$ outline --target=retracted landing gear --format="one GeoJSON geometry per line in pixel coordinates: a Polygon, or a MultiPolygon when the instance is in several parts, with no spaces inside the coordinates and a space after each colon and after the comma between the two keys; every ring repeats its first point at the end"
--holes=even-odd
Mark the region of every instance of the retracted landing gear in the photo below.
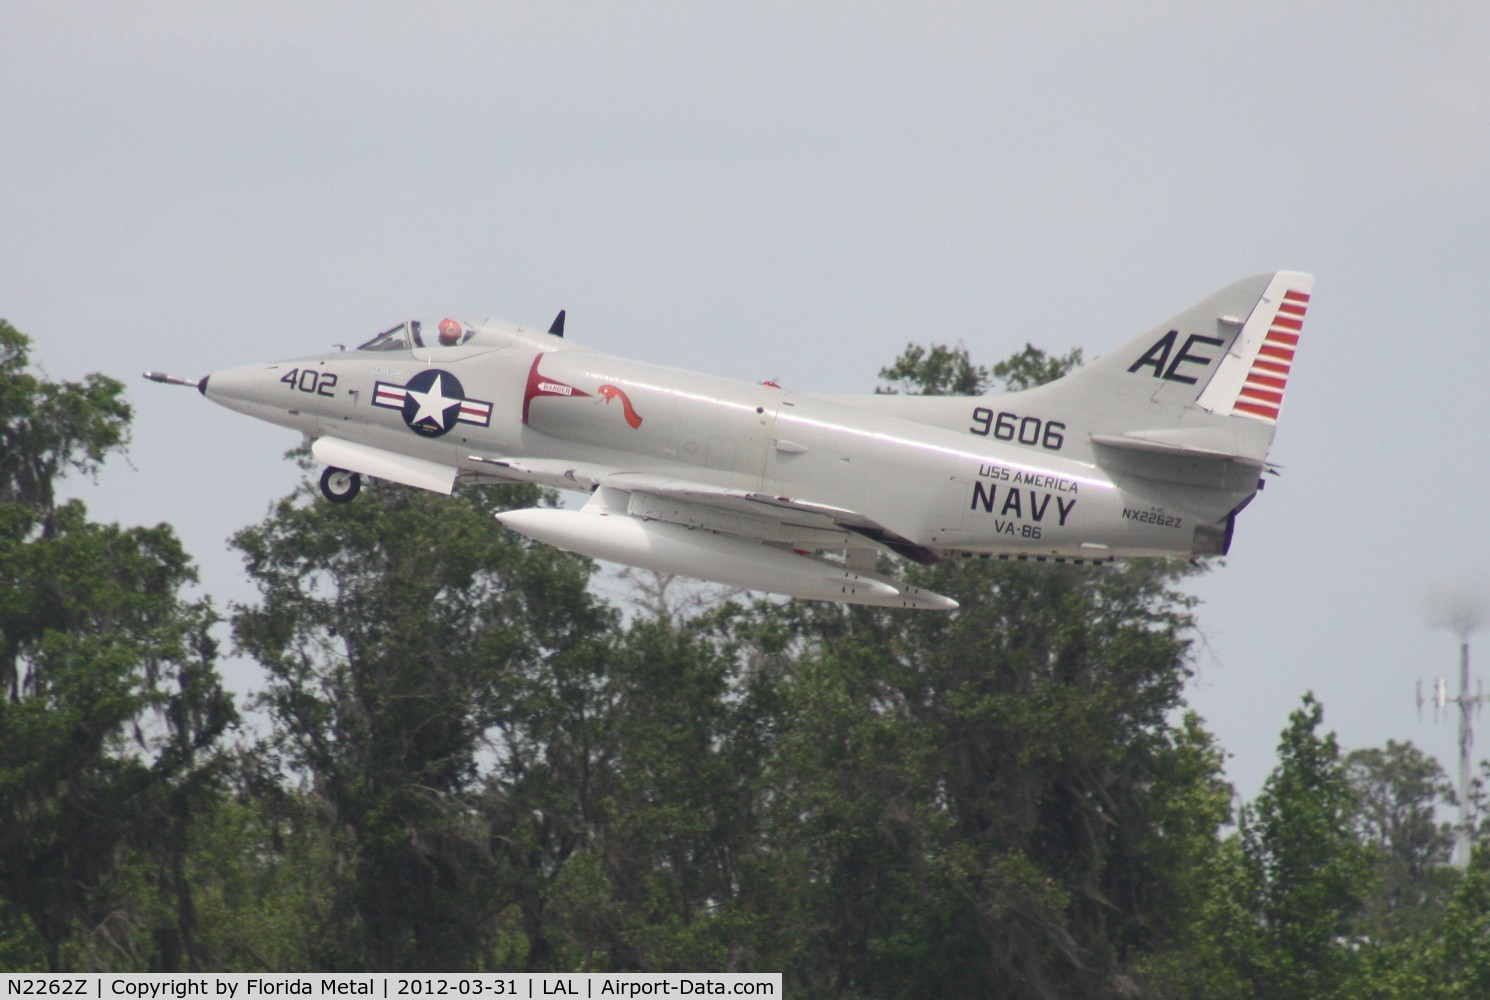
{"type": "Polygon", "coordinates": [[[335,503],[348,503],[357,496],[361,488],[361,477],[356,473],[333,467],[327,467],[320,478],[320,488],[323,495],[329,500],[335,503]]]}

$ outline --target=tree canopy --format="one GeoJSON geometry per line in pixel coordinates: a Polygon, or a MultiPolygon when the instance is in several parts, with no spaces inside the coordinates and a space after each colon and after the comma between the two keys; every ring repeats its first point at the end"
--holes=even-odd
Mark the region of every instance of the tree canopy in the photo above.
{"type": "MultiPolygon", "coordinates": [[[[211,799],[216,745],[235,715],[215,673],[214,614],[207,603],[185,600],[182,592],[196,574],[169,526],[125,528],[91,522],[79,500],[58,501],[61,476],[67,471],[90,472],[124,441],[129,411],[118,382],[96,375],[81,383],[53,383],[29,370],[27,338],[0,322],[0,432],[6,442],[0,453],[0,674],[6,690],[0,701],[0,874],[0,921],[9,926],[10,947],[55,971],[63,966],[64,948],[84,925],[109,936],[154,920],[146,962],[168,970],[192,962],[194,922],[190,887],[183,874],[192,823],[211,799]],[[148,852],[165,918],[140,911],[116,881],[123,858],[137,849],[148,852]]],[[[141,953],[132,945],[116,948],[135,960],[141,953]]]]}

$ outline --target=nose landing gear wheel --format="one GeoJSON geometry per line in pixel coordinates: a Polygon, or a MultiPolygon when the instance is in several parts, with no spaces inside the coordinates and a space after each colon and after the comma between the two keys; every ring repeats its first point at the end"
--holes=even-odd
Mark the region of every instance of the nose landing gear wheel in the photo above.
{"type": "Polygon", "coordinates": [[[347,503],[354,499],[360,491],[361,485],[360,475],[339,468],[329,467],[323,471],[320,481],[320,489],[324,497],[333,503],[347,503]]]}

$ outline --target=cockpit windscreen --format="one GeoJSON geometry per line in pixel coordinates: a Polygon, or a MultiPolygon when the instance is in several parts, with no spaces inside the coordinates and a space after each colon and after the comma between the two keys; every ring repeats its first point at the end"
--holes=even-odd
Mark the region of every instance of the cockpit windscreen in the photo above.
{"type": "Polygon", "coordinates": [[[365,351],[403,351],[419,348],[452,347],[464,344],[477,332],[476,328],[464,322],[449,317],[436,321],[409,320],[383,332],[356,348],[365,351]]]}

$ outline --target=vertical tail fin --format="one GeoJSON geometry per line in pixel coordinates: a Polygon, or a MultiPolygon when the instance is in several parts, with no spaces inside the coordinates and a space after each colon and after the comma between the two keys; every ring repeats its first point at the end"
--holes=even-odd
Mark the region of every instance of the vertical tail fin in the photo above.
{"type": "MultiPolygon", "coordinates": [[[[1281,271],[1235,281],[1098,361],[1049,386],[1069,408],[1079,394],[1091,397],[1085,408],[1087,434],[1095,463],[1124,480],[1124,488],[1167,510],[1187,510],[1195,528],[1191,551],[1197,554],[1223,554],[1229,549],[1237,515],[1260,487],[1259,473],[1266,464],[1312,292],[1312,275],[1281,271]]],[[[1071,441],[1078,426],[1072,422],[1065,439],[1071,441]]]]}
{"type": "Polygon", "coordinates": [[[1272,441],[1312,291],[1312,275],[1281,270],[1241,279],[1215,292],[1138,337],[1060,380],[1024,392],[1023,407],[1039,415],[1054,414],[1067,426],[1067,442],[1085,439],[1104,448],[1098,462],[1112,460],[1114,449],[1232,458],[1245,464],[1262,466],[1272,441]]]}
{"type": "Polygon", "coordinates": [[[1313,277],[1305,273],[1283,271],[1275,274],[1211,379],[1196,401],[1203,408],[1220,415],[1246,417],[1272,424],[1277,422],[1312,291],[1313,277]]]}
{"type": "Polygon", "coordinates": [[[1282,271],[1242,279],[1215,292],[1118,349],[1105,354],[1054,385],[1067,383],[1072,389],[1110,395],[1109,407],[1121,408],[1120,399],[1163,407],[1199,408],[1210,413],[1275,422],[1313,283],[1312,275],[1282,271]]]}

